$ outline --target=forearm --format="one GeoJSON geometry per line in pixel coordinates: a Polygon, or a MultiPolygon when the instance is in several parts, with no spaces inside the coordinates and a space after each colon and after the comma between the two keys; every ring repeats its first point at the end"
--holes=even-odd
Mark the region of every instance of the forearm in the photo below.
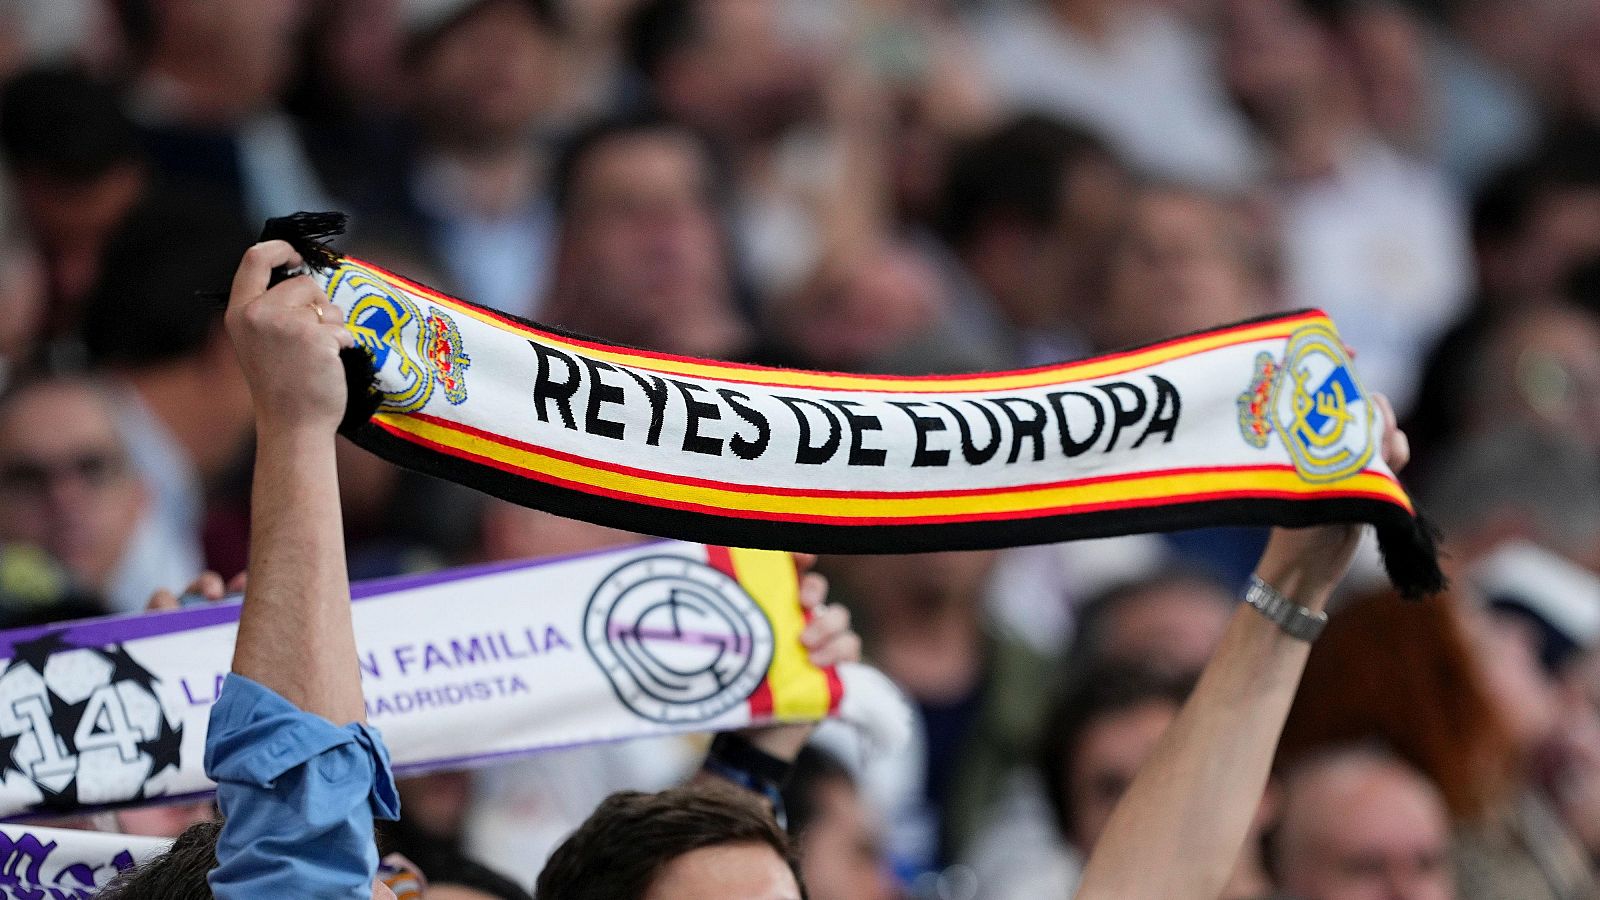
{"type": "Polygon", "coordinates": [[[258,424],[251,527],[250,578],[241,615],[232,670],[276,692],[300,708],[339,724],[364,720],[364,706],[356,660],[335,461],[335,436],[332,430],[263,421],[258,424]]]}
{"type": "MultiPolygon", "coordinates": [[[[1250,607],[1239,606],[1216,653],[1181,712],[1117,808],[1088,863],[1078,897],[1130,899],[1215,896],[1223,889],[1239,855],[1265,786],[1275,749],[1309,652],[1309,644],[1290,637],[1250,607]]],[[[1305,605],[1321,601],[1290,593],[1290,597],[1305,605]]]]}

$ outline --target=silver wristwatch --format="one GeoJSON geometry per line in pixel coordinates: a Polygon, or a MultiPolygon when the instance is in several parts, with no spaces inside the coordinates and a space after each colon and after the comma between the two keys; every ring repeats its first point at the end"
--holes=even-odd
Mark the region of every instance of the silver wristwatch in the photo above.
{"type": "Polygon", "coordinates": [[[1244,600],[1289,636],[1308,642],[1314,641],[1326,626],[1328,619],[1326,613],[1309,609],[1294,602],[1258,577],[1252,576],[1244,600]]]}

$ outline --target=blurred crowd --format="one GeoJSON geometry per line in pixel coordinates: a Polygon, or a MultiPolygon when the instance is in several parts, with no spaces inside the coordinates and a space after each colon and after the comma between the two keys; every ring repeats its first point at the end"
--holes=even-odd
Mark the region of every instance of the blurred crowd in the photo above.
{"type": "MultiPolygon", "coordinates": [[[[341,249],[471,301],[587,335],[673,353],[805,368],[922,374],[1020,367],[1070,359],[1283,310],[1316,306],[1333,315],[1368,386],[1393,398],[1417,451],[1407,482],[1444,531],[1454,590],[1416,605],[1386,595],[1370,558],[1314,652],[1230,898],[1578,898],[1595,896],[1600,846],[1600,3],[1593,0],[0,0],[0,626],[141,609],[152,590],[245,567],[252,406],[213,302],[266,216],[329,208],[353,216],[341,249]]],[[[920,740],[896,758],[868,757],[845,730],[823,729],[790,784],[790,816],[815,900],[1063,898],[1122,790],[1165,730],[1220,633],[1266,536],[1255,529],[1212,529],[983,553],[824,559],[820,565],[857,617],[868,659],[901,685],[921,716],[920,740]]],[[[664,788],[696,764],[701,747],[674,739],[546,755],[494,769],[430,776],[403,784],[405,818],[389,837],[425,869],[482,862],[527,888],[550,850],[612,790],[664,788]]],[[[427,481],[343,445],[340,478],[354,578],[579,550],[638,540],[427,481]]],[[[194,813],[182,807],[122,814],[127,830],[176,834],[194,813]]]]}

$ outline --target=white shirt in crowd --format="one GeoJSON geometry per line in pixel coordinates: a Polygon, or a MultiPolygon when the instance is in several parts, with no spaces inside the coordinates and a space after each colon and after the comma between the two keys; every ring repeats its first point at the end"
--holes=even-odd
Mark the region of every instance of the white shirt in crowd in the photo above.
{"type": "Polygon", "coordinates": [[[977,22],[979,60],[990,86],[1009,108],[1045,112],[1087,126],[1102,135],[1136,167],[1154,175],[1223,190],[1244,189],[1261,168],[1248,125],[1228,98],[1208,43],[1174,14],[1141,4],[1119,4],[1106,34],[1098,40],[1077,33],[1045,10],[1031,7],[1005,8],[977,22]]]}
{"type": "Polygon", "coordinates": [[[1426,353],[1463,310],[1473,286],[1472,264],[1462,203],[1436,170],[1401,154],[1375,139],[1352,141],[1329,176],[1282,186],[1279,198],[1284,272],[1290,306],[1320,308],[1332,316],[1345,342],[1358,351],[1358,368],[1367,389],[1386,393],[1403,415],[1414,398],[1426,353]]]}

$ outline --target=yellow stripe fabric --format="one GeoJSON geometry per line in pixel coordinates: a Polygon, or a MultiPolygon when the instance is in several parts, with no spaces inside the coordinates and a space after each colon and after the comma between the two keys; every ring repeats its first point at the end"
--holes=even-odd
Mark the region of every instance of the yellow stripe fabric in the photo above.
{"type": "Polygon", "coordinates": [[[799,637],[806,624],[798,599],[798,581],[793,557],[788,553],[732,548],[730,554],[737,579],[764,610],[772,624],[775,637],[773,657],[767,678],[773,701],[773,717],[782,720],[814,720],[826,717],[831,702],[827,675],[810,662],[799,637]]]}

